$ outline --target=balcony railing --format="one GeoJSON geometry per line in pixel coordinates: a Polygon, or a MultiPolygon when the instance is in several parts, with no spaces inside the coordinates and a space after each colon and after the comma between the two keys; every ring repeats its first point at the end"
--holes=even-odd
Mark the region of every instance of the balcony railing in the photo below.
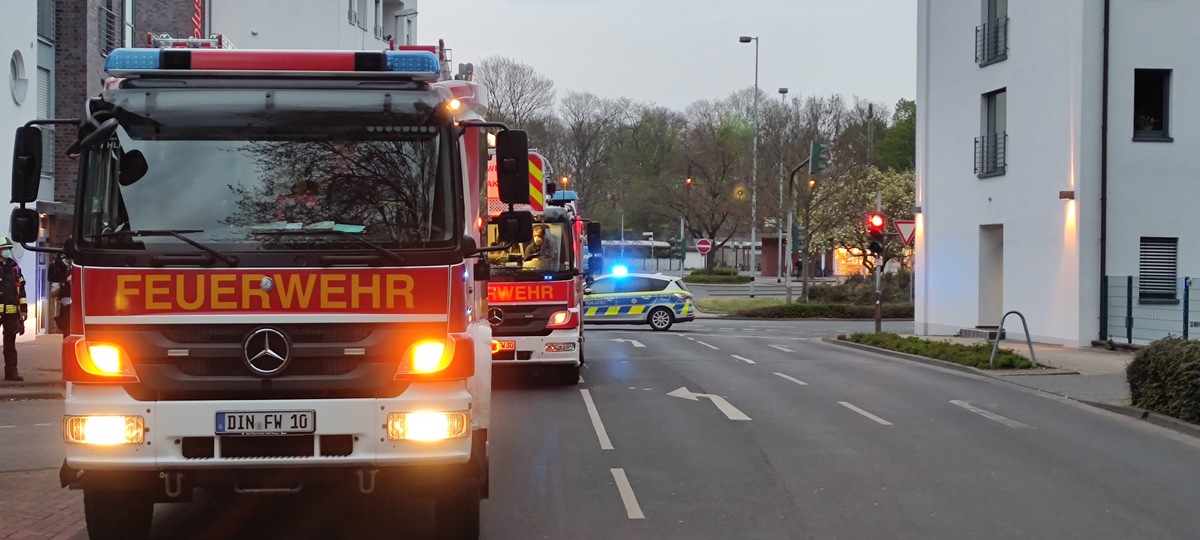
{"type": "Polygon", "coordinates": [[[980,178],[1005,174],[1006,164],[1006,155],[1007,133],[997,133],[978,137],[975,140],[975,173],[980,178]]]}
{"type": "Polygon", "coordinates": [[[1008,49],[1007,43],[1009,18],[992,20],[976,27],[976,61],[981,67],[993,63],[1006,60],[1008,49]]]}
{"type": "Polygon", "coordinates": [[[111,51],[124,45],[125,37],[127,31],[131,31],[115,12],[102,6],[98,8],[98,32],[100,43],[100,54],[106,57],[111,51]]]}
{"type": "Polygon", "coordinates": [[[348,22],[353,25],[358,25],[359,21],[359,15],[356,10],[350,9],[348,12],[348,22]]]}
{"type": "Polygon", "coordinates": [[[384,35],[384,31],[383,26],[377,24],[374,27],[374,34],[375,38],[379,39],[383,39],[384,35]]]}

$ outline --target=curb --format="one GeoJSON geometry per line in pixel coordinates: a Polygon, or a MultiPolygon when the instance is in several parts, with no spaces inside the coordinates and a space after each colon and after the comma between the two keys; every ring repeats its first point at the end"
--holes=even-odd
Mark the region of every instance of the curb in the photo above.
{"type": "Polygon", "coordinates": [[[1145,421],[1158,426],[1178,431],[1200,439],[1200,426],[1188,422],[1135,407],[1129,406],[1084,400],[1075,400],[1085,404],[1136,419],[1145,421]]]}
{"type": "Polygon", "coordinates": [[[64,399],[63,392],[49,391],[30,391],[26,392],[0,392],[0,401],[36,400],[59,400],[64,399]]]}
{"type": "MultiPolygon", "coordinates": [[[[718,315],[716,318],[728,320],[751,321],[816,321],[861,322],[872,322],[876,319],[870,318],[833,318],[815,317],[807,318],[799,317],[783,318],[755,317],[741,317],[725,315],[718,315]]],[[[913,318],[882,318],[881,322],[913,322],[913,318]]]]}

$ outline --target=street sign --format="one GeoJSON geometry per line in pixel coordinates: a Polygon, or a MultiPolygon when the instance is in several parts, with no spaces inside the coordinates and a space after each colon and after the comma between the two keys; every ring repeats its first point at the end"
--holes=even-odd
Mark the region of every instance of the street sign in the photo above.
{"type": "Polygon", "coordinates": [[[910,245],[915,237],[916,223],[915,221],[894,221],[895,227],[903,243],[906,247],[910,245]]]}
{"type": "Polygon", "coordinates": [[[712,247],[712,242],[708,239],[701,238],[696,241],[696,249],[700,254],[704,255],[710,252],[712,247]]]}

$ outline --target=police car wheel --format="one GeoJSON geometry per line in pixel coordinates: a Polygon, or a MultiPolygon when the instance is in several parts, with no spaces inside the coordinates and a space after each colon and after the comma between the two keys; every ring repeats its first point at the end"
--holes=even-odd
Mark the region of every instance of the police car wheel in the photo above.
{"type": "Polygon", "coordinates": [[[659,331],[664,331],[669,329],[672,325],[674,321],[672,312],[666,308],[659,307],[651,311],[648,316],[648,322],[653,329],[659,331]]]}

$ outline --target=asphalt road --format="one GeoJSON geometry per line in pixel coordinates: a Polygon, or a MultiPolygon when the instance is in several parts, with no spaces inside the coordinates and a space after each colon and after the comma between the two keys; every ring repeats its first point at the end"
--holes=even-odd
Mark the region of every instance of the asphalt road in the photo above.
{"type": "MultiPolygon", "coordinates": [[[[853,331],[865,323],[793,323],[703,320],[660,333],[637,327],[589,327],[583,384],[559,388],[525,372],[498,373],[492,440],[492,495],[483,507],[486,538],[1109,538],[1189,538],[1200,528],[1200,491],[1194,487],[1200,468],[1200,441],[1057,397],[987,378],[876,356],[819,342],[815,336],[853,331]]],[[[334,492],[271,500],[220,502],[204,496],[194,505],[158,505],[154,538],[197,538],[252,535],[267,538],[376,536],[382,530],[414,538],[430,537],[423,503],[362,500],[334,492]]],[[[0,403],[0,434],[4,470],[57,466],[57,423],[61,404],[54,401],[0,403]]]]}

